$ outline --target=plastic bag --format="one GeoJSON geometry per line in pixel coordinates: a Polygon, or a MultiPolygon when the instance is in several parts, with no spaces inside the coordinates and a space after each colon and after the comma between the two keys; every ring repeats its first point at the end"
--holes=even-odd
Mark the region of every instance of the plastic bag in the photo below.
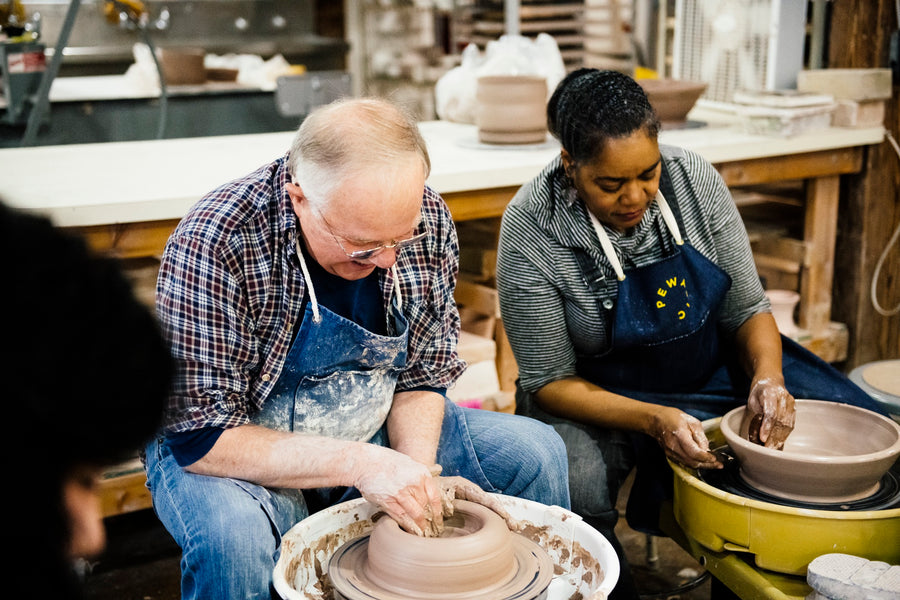
{"type": "Polygon", "coordinates": [[[470,44],[463,50],[461,64],[449,71],[438,80],[435,87],[436,111],[440,119],[457,122],[475,124],[477,78],[486,75],[537,75],[547,77],[548,97],[566,74],[565,65],[555,39],[547,33],[541,33],[534,39],[518,35],[504,35],[498,40],[489,42],[483,54],[475,44],[470,44]]]}
{"type": "MultiPolygon", "coordinates": [[[[244,85],[265,90],[274,90],[279,76],[293,74],[295,70],[280,53],[266,60],[257,55],[245,54],[236,54],[216,55],[207,53],[204,58],[204,67],[209,68],[238,68],[237,83],[244,85]]],[[[135,91],[158,94],[160,89],[158,72],[149,47],[143,43],[135,43],[132,49],[135,62],[127,68],[124,78],[135,91]]]]}

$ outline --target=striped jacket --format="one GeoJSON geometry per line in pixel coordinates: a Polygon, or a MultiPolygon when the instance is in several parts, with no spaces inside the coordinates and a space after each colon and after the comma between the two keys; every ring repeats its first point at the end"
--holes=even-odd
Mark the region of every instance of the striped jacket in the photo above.
{"type": "MultiPolygon", "coordinates": [[[[520,385],[526,392],[534,392],[552,381],[575,375],[576,354],[600,354],[609,348],[610,317],[617,294],[617,280],[592,227],[585,208],[565,178],[561,160],[557,157],[535,178],[518,191],[503,215],[498,252],[497,279],[503,321],[519,368],[520,385]],[[598,297],[590,292],[575,256],[575,251],[584,251],[596,262],[605,282],[598,297]]],[[[697,154],[680,148],[660,146],[682,217],[682,234],[687,242],[730,275],[733,282],[718,315],[720,327],[731,333],[756,313],[771,311],[755,267],[746,230],[728,189],[712,165],[697,154]]],[[[630,269],[652,263],[671,253],[675,244],[663,220],[658,205],[654,201],[638,226],[628,235],[606,228],[626,272],[630,269]]]]}

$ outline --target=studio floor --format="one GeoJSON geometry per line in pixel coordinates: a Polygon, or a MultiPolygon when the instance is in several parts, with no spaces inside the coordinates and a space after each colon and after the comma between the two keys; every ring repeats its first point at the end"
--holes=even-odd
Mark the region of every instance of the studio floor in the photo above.
{"type": "MultiPolygon", "coordinates": [[[[178,600],[180,596],[180,550],[150,509],[106,519],[108,540],[106,552],[89,566],[85,579],[86,600],[178,600]]],[[[629,558],[642,598],[668,600],[711,600],[711,586],[709,578],[695,586],[689,584],[703,574],[703,570],[695,560],[670,539],[659,537],[650,542],[644,534],[632,531],[622,518],[617,528],[617,532],[629,558]]],[[[627,488],[622,495],[626,498],[627,488]]]]}

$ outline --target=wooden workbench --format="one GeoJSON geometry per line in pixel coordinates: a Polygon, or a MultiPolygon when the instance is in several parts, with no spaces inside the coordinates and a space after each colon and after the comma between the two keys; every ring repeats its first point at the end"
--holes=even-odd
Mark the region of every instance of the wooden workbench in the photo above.
{"type": "MultiPolygon", "coordinates": [[[[289,146],[294,132],[148,141],[56,146],[0,150],[0,195],[12,205],[50,216],[56,224],[83,232],[94,248],[123,257],[158,256],[175,224],[194,202],[216,186],[240,176],[283,154],[289,146]]],[[[730,187],[790,180],[805,180],[806,194],[801,285],[800,326],[812,333],[806,345],[830,362],[846,357],[846,330],[831,321],[831,301],[840,176],[861,171],[865,146],[883,142],[883,128],[831,129],[785,139],[743,134],[736,126],[725,123],[705,127],[663,131],[659,141],[695,150],[714,164],[730,187]]],[[[475,126],[438,121],[420,124],[431,154],[432,170],[428,183],[444,196],[455,218],[460,221],[500,216],[515,191],[543,168],[559,151],[553,140],[536,146],[501,148],[478,144],[475,126]]]]}

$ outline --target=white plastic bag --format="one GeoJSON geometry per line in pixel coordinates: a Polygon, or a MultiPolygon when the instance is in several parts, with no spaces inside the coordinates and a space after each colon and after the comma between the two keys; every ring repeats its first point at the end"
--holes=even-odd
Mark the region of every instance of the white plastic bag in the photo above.
{"type": "Polygon", "coordinates": [[[470,44],[463,50],[461,64],[449,71],[438,80],[435,87],[436,111],[440,119],[457,122],[475,124],[477,78],[487,75],[537,75],[547,77],[548,97],[567,72],[555,38],[545,33],[540,33],[534,40],[518,35],[504,35],[499,40],[489,42],[483,54],[475,44],[470,44]]]}

